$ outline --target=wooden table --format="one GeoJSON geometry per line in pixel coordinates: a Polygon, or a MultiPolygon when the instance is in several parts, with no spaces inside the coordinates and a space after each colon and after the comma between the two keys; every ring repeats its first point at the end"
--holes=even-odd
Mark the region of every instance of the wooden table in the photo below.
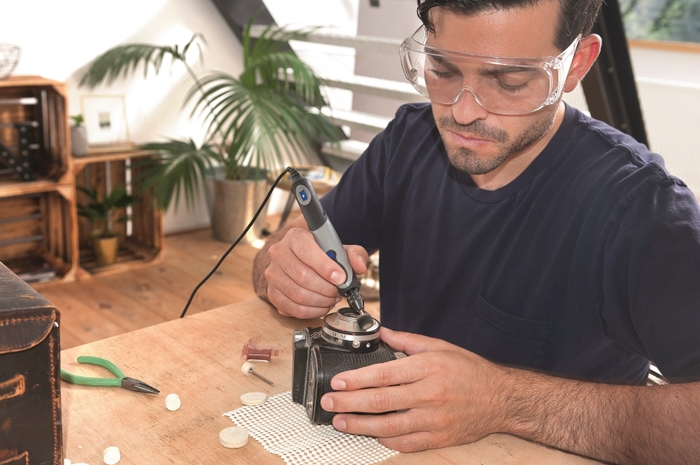
{"type": "MultiPolygon", "coordinates": [[[[134,393],[123,389],[78,386],[62,382],[64,456],[74,463],[102,464],[102,451],[109,446],[118,446],[122,454],[120,465],[137,464],[196,464],[205,463],[284,464],[280,457],[268,452],[253,438],[243,449],[226,449],[218,444],[218,432],[234,424],[222,414],[240,406],[239,396],[245,392],[262,391],[271,396],[291,389],[291,345],[293,330],[311,325],[320,326],[320,321],[302,321],[281,317],[273,308],[257,299],[223,307],[63,351],[61,355],[62,367],[74,373],[105,377],[103,368],[77,364],[78,355],[93,355],[111,359],[129,376],[140,379],[160,389],[158,396],[134,393]],[[244,360],[240,358],[243,344],[256,333],[263,333],[261,345],[277,345],[281,353],[268,364],[256,364],[257,370],[276,384],[272,387],[253,376],[246,377],[239,371],[244,360]],[[170,393],[178,393],[183,406],[173,413],[165,408],[164,399],[170,393]]],[[[409,454],[398,454],[382,464],[483,464],[592,465],[596,462],[547,448],[505,434],[494,434],[474,444],[409,454]]]]}

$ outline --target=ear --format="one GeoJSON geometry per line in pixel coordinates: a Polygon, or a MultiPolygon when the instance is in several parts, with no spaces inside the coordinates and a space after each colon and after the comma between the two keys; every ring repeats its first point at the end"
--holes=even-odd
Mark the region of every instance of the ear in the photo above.
{"type": "Polygon", "coordinates": [[[582,80],[593,65],[601,50],[602,40],[600,36],[596,34],[590,34],[580,40],[577,50],[572,62],[564,87],[564,92],[569,92],[573,91],[581,80],[582,80]]]}

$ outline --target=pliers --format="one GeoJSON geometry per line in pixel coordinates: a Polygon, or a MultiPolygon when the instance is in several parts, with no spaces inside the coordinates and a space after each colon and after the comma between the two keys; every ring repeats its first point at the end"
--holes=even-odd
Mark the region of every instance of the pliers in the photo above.
{"type": "Polygon", "coordinates": [[[79,356],[76,360],[80,363],[91,364],[101,366],[107,369],[114,374],[117,378],[102,378],[81,376],[69,373],[63,369],[60,370],[61,379],[69,383],[90,386],[97,386],[120,387],[132,391],[153,394],[159,394],[159,390],[137,379],[126,377],[122,371],[112,362],[102,358],[90,356],[79,356]]]}

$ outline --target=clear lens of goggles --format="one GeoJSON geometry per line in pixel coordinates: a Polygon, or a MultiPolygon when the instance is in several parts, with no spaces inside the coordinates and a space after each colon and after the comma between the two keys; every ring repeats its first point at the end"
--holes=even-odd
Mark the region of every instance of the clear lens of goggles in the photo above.
{"type": "Polygon", "coordinates": [[[569,47],[557,57],[533,58],[504,58],[473,55],[447,51],[425,45],[427,34],[425,28],[420,28],[415,34],[403,42],[400,49],[400,59],[405,76],[420,93],[434,102],[449,105],[456,103],[465,92],[471,93],[479,105],[491,113],[510,115],[519,115],[531,113],[557,101],[562,93],[564,83],[581,36],[577,37],[569,47]]]}

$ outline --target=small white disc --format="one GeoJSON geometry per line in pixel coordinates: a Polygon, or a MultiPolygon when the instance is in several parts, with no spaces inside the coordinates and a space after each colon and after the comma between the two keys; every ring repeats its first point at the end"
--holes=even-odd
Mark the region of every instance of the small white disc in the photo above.
{"type": "Polygon", "coordinates": [[[238,448],[242,447],[246,445],[248,441],[248,433],[246,429],[242,427],[229,427],[220,431],[219,436],[219,441],[221,445],[227,448],[238,448]]]}
{"type": "Polygon", "coordinates": [[[241,395],[240,400],[243,405],[250,406],[259,405],[265,402],[267,398],[266,394],[262,392],[250,392],[241,395]]]}
{"type": "Polygon", "coordinates": [[[114,465],[118,463],[121,459],[120,450],[115,446],[110,446],[105,449],[103,453],[103,461],[108,465],[114,465]]]}
{"type": "Polygon", "coordinates": [[[181,401],[178,395],[174,393],[170,393],[165,399],[165,403],[166,407],[169,411],[175,411],[179,409],[181,405],[181,401]]]}
{"type": "Polygon", "coordinates": [[[64,458],[63,463],[63,465],[71,465],[72,463],[70,459],[64,458]]]}

